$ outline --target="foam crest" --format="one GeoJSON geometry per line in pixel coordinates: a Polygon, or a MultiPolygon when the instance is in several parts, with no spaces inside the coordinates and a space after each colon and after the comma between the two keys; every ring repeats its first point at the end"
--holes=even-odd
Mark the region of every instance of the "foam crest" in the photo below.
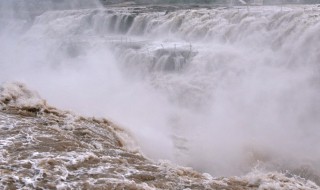
{"type": "MultiPolygon", "coordinates": [[[[319,47],[320,12],[317,6],[305,6],[271,7],[236,8],[196,9],[188,10],[184,9],[165,12],[161,9],[155,11],[147,7],[132,7],[97,9],[57,10],[47,11],[28,21],[21,19],[27,24],[20,28],[13,24],[1,30],[0,38],[6,43],[0,44],[4,56],[0,56],[0,81],[22,81],[28,84],[54,105],[88,115],[108,116],[123,125],[134,134],[143,151],[152,158],[165,158],[216,175],[236,175],[250,172],[257,163],[261,163],[268,171],[280,171],[287,170],[318,182],[320,169],[319,164],[320,155],[318,148],[319,131],[318,127],[320,110],[318,64],[320,60],[319,47]]],[[[23,87],[10,87],[3,100],[18,97],[18,104],[24,104],[24,95],[14,95],[24,93],[23,87]]],[[[99,149],[100,145],[96,142],[95,146],[99,149]]]]}

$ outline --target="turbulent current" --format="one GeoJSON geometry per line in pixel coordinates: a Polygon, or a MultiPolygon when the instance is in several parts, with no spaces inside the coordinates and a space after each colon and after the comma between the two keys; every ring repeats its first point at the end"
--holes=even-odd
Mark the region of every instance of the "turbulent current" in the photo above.
{"type": "MultiPolygon", "coordinates": [[[[58,149],[53,146],[51,152],[42,153],[41,144],[35,148],[24,149],[21,154],[33,154],[12,165],[28,164],[28,168],[39,172],[25,177],[17,188],[28,187],[61,188],[87,188],[84,183],[88,176],[88,185],[107,183],[109,178],[116,184],[125,179],[123,188],[158,188],[169,189],[174,187],[149,182],[132,186],[132,180],[136,183],[155,180],[157,176],[130,176],[136,171],[148,171],[149,166],[159,173],[169,171],[163,164],[151,166],[151,160],[166,160],[207,173],[198,179],[195,174],[188,170],[188,179],[179,175],[178,169],[172,169],[174,174],[161,180],[169,180],[171,184],[193,180],[205,186],[176,186],[179,189],[225,188],[233,182],[215,181],[219,186],[212,185],[212,176],[247,176],[242,178],[235,178],[240,185],[257,188],[257,184],[252,185],[249,176],[259,176],[259,182],[280,179],[293,185],[260,186],[260,189],[282,188],[287,189],[301,188],[306,189],[319,189],[313,182],[320,185],[320,31],[320,5],[290,5],[282,7],[270,6],[234,7],[145,6],[103,7],[98,4],[82,1],[35,3],[18,0],[14,3],[0,1],[0,82],[4,84],[0,91],[0,108],[7,111],[0,111],[0,130],[15,129],[25,125],[36,126],[9,138],[11,132],[1,132],[0,147],[7,150],[0,154],[1,163],[17,159],[6,147],[31,146],[33,142],[45,142],[45,138],[64,139],[72,148],[58,149]],[[49,104],[82,115],[108,118],[130,134],[119,137],[107,130],[114,130],[106,120],[94,121],[54,109],[48,111],[46,102],[27,108],[35,95],[28,95],[29,91],[20,83],[24,83],[30,88],[37,91],[49,104]],[[113,170],[109,176],[101,174],[107,171],[106,163],[118,159],[126,160],[135,157],[142,167],[131,170],[121,163],[119,171],[113,170]],[[43,183],[43,166],[56,168],[62,180],[50,186],[44,186],[31,180],[39,180],[43,183]],[[64,130],[75,130],[73,126],[87,126],[88,137],[79,139],[76,132],[64,134],[64,130]],[[135,143],[130,143],[130,150],[122,150],[123,144],[132,138],[135,143]],[[93,161],[98,163],[89,163],[82,169],[76,163],[93,161]],[[42,159],[49,157],[54,160],[52,164],[42,159]],[[97,176],[90,181],[89,177],[93,172],[97,176]],[[24,134],[26,139],[15,145],[24,134]],[[98,124],[109,128],[98,130],[98,124]],[[67,178],[81,174],[82,178],[67,178]],[[75,139],[76,146],[70,139],[75,139]],[[11,84],[6,82],[21,82],[11,84]],[[29,114],[23,114],[26,109],[29,114]],[[90,149],[97,149],[98,153],[90,149]]],[[[5,174],[1,168],[1,177],[5,174]]]]}

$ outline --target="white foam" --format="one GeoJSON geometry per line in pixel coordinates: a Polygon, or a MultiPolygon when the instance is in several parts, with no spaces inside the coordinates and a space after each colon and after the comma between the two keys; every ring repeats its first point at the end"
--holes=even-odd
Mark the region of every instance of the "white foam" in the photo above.
{"type": "MultiPolygon", "coordinates": [[[[214,175],[234,175],[246,173],[259,161],[271,170],[294,169],[309,163],[318,175],[320,170],[318,165],[320,154],[318,147],[319,100],[318,79],[320,11],[316,6],[291,6],[282,8],[278,7],[252,7],[249,12],[245,9],[216,9],[180,10],[169,12],[143,12],[137,15],[127,8],[120,9],[112,13],[107,10],[96,9],[92,10],[49,11],[39,16],[21,31],[9,26],[10,35],[6,32],[1,33],[3,56],[0,57],[0,81],[22,81],[39,91],[51,104],[88,115],[107,116],[128,129],[135,136],[143,151],[152,158],[166,158],[214,175]],[[196,54],[187,58],[180,53],[188,50],[196,54]],[[128,16],[135,17],[131,24],[128,16]],[[166,65],[170,65],[170,69],[166,69],[166,65]]],[[[20,106],[43,105],[44,101],[32,92],[25,93],[22,88],[8,85],[5,97],[19,96],[13,103],[20,106]]],[[[80,157],[76,156],[72,162],[76,163],[80,157]]],[[[65,125],[69,131],[72,127],[65,125]]]]}

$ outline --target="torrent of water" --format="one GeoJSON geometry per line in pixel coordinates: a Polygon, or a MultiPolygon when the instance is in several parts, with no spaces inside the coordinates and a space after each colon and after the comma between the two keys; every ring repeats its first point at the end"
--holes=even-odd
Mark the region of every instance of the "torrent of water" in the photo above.
{"type": "Polygon", "coordinates": [[[0,82],[11,81],[21,81],[35,89],[53,105],[82,114],[108,117],[128,130],[132,132],[143,152],[149,157],[156,159],[167,159],[217,176],[226,175],[239,175],[247,173],[257,166],[270,171],[288,171],[319,182],[320,168],[319,136],[320,106],[319,86],[320,38],[320,11],[317,5],[300,5],[281,7],[253,7],[217,8],[181,9],[170,11],[153,7],[138,7],[105,8],[91,4],[89,9],[80,2],[76,1],[70,4],[53,7],[50,3],[45,5],[43,9],[11,11],[9,3],[1,3],[1,8],[7,9],[0,16],[0,50],[0,82]]]}

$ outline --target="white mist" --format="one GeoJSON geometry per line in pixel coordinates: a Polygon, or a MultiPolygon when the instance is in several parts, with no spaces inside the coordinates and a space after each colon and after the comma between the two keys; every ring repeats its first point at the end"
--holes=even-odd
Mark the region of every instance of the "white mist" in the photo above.
{"type": "Polygon", "coordinates": [[[121,28],[122,24],[128,24],[130,12],[125,9],[119,12],[109,13],[101,8],[94,10],[83,9],[46,11],[32,20],[14,19],[2,17],[2,23],[7,23],[1,31],[0,81],[18,81],[23,82],[40,93],[52,105],[82,114],[109,118],[131,131],[145,154],[155,159],[168,159],[216,175],[233,175],[246,173],[259,164],[269,170],[288,170],[295,171],[306,167],[317,176],[320,172],[319,129],[320,116],[319,73],[320,49],[319,45],[320,13],[319,9],[305,10],[300,7],[285,8],[282,13],[280,8],[271,7],[251,9],[250,14],[246,9],[234,10],[182,10],[170,13],[145,13],[136,15],[129,29],[121,28]],[[109,30],[108,25],[115,18],[114,30],[109,30]],[[180,67],[165,67],[166,64],[180,64],[180,67]],[[184,63],[185,51],[191,51],[184,63]],[[153,68],[149,64],[157,64],[153,68]]]}

